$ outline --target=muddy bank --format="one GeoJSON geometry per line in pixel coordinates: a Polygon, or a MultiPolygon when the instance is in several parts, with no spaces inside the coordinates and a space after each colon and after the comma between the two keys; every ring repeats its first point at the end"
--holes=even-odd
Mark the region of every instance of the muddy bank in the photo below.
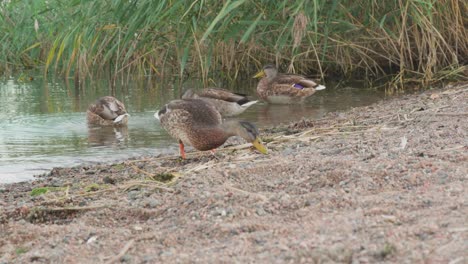
{"type": "Polygon", "coordinates": [[[262,133],[270,151],[269,155],[261,155],[246,145],[235,144],[217,152],[216,158],[206,153],[190,153],[185,161],[170,156],[148,157],[111,165],[84,166],[72,168],[58,168],[32,182],[0,185],[0,263],[52,262],[57,263],[109,263],[116,262],[139,263],[177,262],[308,263],[348,262],[359,263],[375,262],[412,263],[416,262],[461,263],[468,261],[468,219],[466,181],[468,173],[468,121],[468,85],[464,84],[393,99],[342,113],[331,113],[317,121],[304,120],[286,127],[268,129],[262,133]]]}

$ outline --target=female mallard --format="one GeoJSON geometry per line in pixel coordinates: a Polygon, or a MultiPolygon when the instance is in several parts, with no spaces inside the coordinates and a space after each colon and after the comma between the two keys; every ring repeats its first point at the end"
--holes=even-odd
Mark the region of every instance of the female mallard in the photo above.
{"type": "Polygon", "coordinates": [[[249,107],[258,101],[250,101],[246,95],[242,94],[234,93],[225,89],[215,88],[208,88],[200,91],[196,93],[191,89],[187,90],[182,97],[182,99],[201,99],[212,104],[223,117],[229,117],[241,114],[243,112],[249,107]]]}
{"type": "Polygon", "coordinates": [[[215,149],[220,146],[230,137],[235,136],[239,136],[250,142],[262,153],[266,154],[267,150],[258,137],[259,133],[256,127],[252,124],[245,121],[229,120],[223,123],[221,115],[214,106],[200,99],[182,99],[172,101],[167,104],[154,115],[160,122],[163,128],[173,137],[179,141],[180,153],[182,158],[185,158],[184,144],[189,144],[198,150],[202,151],[215,149]]]}
{"type": "Polygon", "coordinates": [[[105,96],[98,99],[92,104],[88,108],[87,112],[87,116],[88,124],[92,125],[113,126],[126,125],[128,122],[128,117],[129,115],[126,111],[124,104],[115,98],[111,96],[105,96]]]}
{"type": "Polygon", "coordinates": [[[318,84],[311,80],[299,75],[285,74],[278,74],[277,68],[273,65],[265,65],[263,69],[254,76],[254,78],[262,78],[257,85],[257,93],[260,98],[270,103],[283,104],[288,104],[297,102],[301,103],[308,97],[315,93],[316,91],[325,89],[325,86],[318,84]]]}

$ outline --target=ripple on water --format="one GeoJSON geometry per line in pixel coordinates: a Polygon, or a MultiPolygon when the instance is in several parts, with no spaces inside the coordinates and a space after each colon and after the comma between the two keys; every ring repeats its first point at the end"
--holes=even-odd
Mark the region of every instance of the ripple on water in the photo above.
{"type": "Polygon", "coordinates": [[[86,113],[67,113],[21,116],[7,120],[0,124],[1,133],[0,138],[0,183],[20,181],[32,179],[32,175],[46,172],[54,167],[75,166],[83,163],[104,162],[110,162],[143,155],[152,155],[164,152],[176,152],[175,144],[162,130],[152,116],[152,112],[132,114],[131,126],[122,128],[105,127],[89,128],[84,117],[86,113]]]}

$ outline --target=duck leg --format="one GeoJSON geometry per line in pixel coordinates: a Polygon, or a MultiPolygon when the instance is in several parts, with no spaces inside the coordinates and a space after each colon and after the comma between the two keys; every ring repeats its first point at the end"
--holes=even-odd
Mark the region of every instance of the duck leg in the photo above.
{"type": "Polygon", "coordinates": [[[179,151],[182,158],[182,159],[186,159],[185,153],[184,146],[183,142],[180,140],[179,141],[179,151]]]}

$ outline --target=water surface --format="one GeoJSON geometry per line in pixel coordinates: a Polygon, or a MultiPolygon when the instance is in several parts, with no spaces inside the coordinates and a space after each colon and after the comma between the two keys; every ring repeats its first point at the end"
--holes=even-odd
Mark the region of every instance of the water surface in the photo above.
{"type": "MultiPolygon", "coordinates": [[[[61,80],[45,81],[39,74],[32,81],[22,82],[13,77],[0,79],[0,183],[15,182],[33,179],[33,175],[44,173],[55,167],[71,166],[85,163],[108,162],[146,155],[155,155],[161,153],[178,153],[177,141],[170,138],[153,116],[154,112],[171,99],[178,98],[183,90],[188,87],[203,87],[196,81],[184,84],[160,82],[143,78],[124,83],[118,83],[114,89],[104,80],[84,83],[81,88],[77,89],[61,80]],[[115,128],[87,128],[85,113],[89,104],[99,97],[105,95],[113,95],[125,103],[127,110],[131,114],[128,127],[119,129],[115,128]]],[[[384,91],[376,89],[359,87],[344,87],[327,84],[327,89],[317,93],[303,105],[269,105],[265,103],[258,103],[250,108],[238,118],[254,122],[260,129],[299,120],[304,117],[311,119],[321,118],[327,112],[347,109],[373,103],[385,97],[384,91]]],[[[255,96],[255,81],[247,80],[233,85],[221,85],[226,88],[255,96]]]]}

